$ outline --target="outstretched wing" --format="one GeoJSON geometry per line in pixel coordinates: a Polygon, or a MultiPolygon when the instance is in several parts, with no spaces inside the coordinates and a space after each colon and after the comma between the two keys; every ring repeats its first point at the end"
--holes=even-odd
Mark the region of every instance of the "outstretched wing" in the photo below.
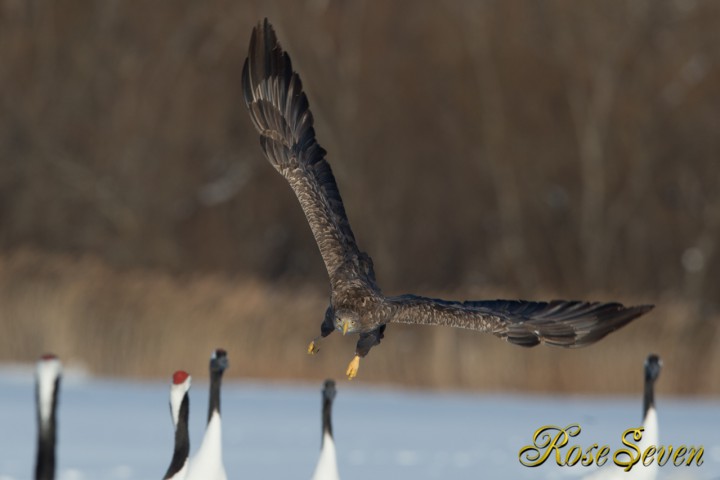
{"type": "Polygon", "coordinates": [[[442,325],[488,332],[517,345],[531,347],[541,343],[565,347],[578,347],[592,344],[653,308],[649,305],[626,307],[618,303],[606,303],[556,300],[549,302],[541,302],[506,300],[453,302],[410,295],[387,298],[396,309],[390,322],[427,325],[442,325]]]}
{"type": "Polygon", "coordinates": [[[325,150],[317,143],[313,126],[313,117],[298,74],[293,71],[291,61],[287,53],[283,51],[269,22],[265,19],[263,23],[255,27],[251,37],[248,57],[245,62],[242,77],[244,99],[252,120],[260,135],[261,145],[270,163],[288,180],[300,203],[317,242],[331,281],[340,268],[350,268],[354,274],[364,273],[363,277],[372,275],[372,265],[368,256],[360,252],[354,239],[330,165],[325,159],[325,150]]]}

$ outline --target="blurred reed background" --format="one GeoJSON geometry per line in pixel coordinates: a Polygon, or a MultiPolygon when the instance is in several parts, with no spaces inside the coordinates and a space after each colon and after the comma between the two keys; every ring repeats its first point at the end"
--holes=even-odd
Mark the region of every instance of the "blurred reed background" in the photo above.
{"type": "Polygon", "coordinates": [[[419,386],[523,391],[638,392],[645,354],[657,351],[667,363],[658,390],[686,394],[720,394],[720,254],[720,29],[720,3],[700,0],[553,1],[549,0],[369,2],[364,0],[119,2],[0,0],[0,362],[29,361],[48,349],[99,374],[154,378],[183,367],[202,378],[210,350],[221,345],[231,353],[230,376],[281,379],[340,377],[352,355],[355,339],[334,335],[315,358],[305,355],[306,343],[319,332],[329,289],[322,261],[301,210],[288,185],[265,160],[241,98],[240,76],[252,25],[267,15],[302,77],[315,117],[319,141],[327,150],[360,246],[374,257],[379,284],[390,294],[409,292],[455,298],[576,298],[657,304],[656,310],[591,348],[567,351],[543,347],[527,350],[478,334],[447,329],[388,327],[387,340],[363,362],[359,380],[419,386]]]}

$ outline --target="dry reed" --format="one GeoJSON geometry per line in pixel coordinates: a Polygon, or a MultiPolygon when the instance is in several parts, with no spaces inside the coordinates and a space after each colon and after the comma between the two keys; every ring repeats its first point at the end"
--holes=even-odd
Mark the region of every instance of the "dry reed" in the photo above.
{"type": "MultiPolygon", "coordinates": [[[[307,342],[317,334],[327,300],[325,293],[312,286],[264,283],[252,279],[215,275],[175,275],[147,269],[117,270],[95,257],[52,254],[23,249],[0,257],[0,362],[31,360],[46,351],[54,351],[70,364],[82,365],[99,376],[158,377],[181,367],[200,377],[206,374],[208,353],[218,345],[228,349],[233,367],[227,373],[233,377],[315,381],[328,376],[340,378],[353,353],[354,339],[333,334],[313,358],[304,353],[307,342]]],[[[496,391],[591,393],[637,392],[641,385],[642,361],[648,352],[658,352],[666,362],[659,391],[683,394],[720,394],[720,352],[717,328],[698,337],[686,329],[693,311],[682,303],[665,298],[652,313],[591,347],[567,350],[544,347],[523,349],[482,334],[454,329],[390,326],[383,344],[373,350],[361,366],[359,382],[400,384],[411,387],[450,388],[496,391]]],[[[494,297],[493,292],[457,292],[453,296],[494,297]]],[[[717,325],[717,317],[706,324],[717,325]]]]}

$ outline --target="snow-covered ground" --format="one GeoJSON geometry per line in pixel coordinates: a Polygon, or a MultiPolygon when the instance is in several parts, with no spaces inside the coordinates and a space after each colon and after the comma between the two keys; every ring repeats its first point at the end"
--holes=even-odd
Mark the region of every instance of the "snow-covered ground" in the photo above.
{"type": "MultiPolygon", "coordinates": [[[[563,468],[547,463],[541,467],[525,468],[518,460],[519,449],[531,443],[534,431],[545,425],[580,424],[583,432],[570,443],[588,447],[596,442],[620,449],[620,433],[640,422],[641,402],[639,398],[615,398],[410,392],[377,388],[340,381],[334,408],[334,427],[341,477],[346,480],[389,479],[573,479],[590,472],[586,467],[563,468]]],[[[59,415],[58,480],[161,479],[171,459],[173,434],[168,405],[169,382],[137,382],[97,379],[70,372],[63,377],[59,415]]],[[[320,428],[321,386],[264,384],[226,381],[223,387],[222,404],[225,464],[230,479],[309,479],[319,452],[320,428]]],[[[669,466],[661,468],[661,478],[720,479],[720,401],[657,397],[661,444],[704,446],[704,465],[678,468],[669,466]]],[[[35,425],[33,371],[31,367],[0,367],[0,480],[32,478],[35,446],[35,425]]],[[[191,451],[200,444],[206,418],[207,383],[195,380],[191,392],[191,451]]]]}

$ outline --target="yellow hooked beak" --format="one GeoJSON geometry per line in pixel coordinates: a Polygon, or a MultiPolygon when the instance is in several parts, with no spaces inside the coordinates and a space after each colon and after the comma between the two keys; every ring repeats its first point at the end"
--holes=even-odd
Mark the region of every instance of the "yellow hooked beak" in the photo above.
{"type": "Polygon", "coordinates": [[[348,328],[349,324],[347,320],[345,320],[343,321],[342,330],[342,334],[345,335],[346,335],[348,328]]]}

